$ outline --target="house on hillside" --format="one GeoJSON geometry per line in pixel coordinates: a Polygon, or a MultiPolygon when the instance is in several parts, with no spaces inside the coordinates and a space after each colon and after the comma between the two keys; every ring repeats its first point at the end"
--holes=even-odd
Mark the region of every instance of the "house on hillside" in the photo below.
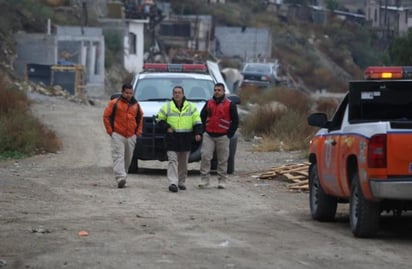
{"type": "Polygon", "coordinates": [[[193,58],[196,53],[199,57],[204,56],[211,50],[211,43],[210,43],[213,26],[212,16],[208,15],[173,15],[163,21],[159,24],[159,29],[156,37],[163,51],[167,52],[168,61],[173,62],[179,61],[180,62],[185,62],[195,60],[193,58]]]}
{"type": "Polygon", "coordinates": [[[405,35],[412,26],[412,2],[409,0],[366,0],[366,19],[369,23],[373,29],[375,29],[381,36],[386,37],[392,37],[405,35]]]}
{"type": "Polygon", "coordinates": [[[244,27],[237,27],[217,26],[215,29],[215,39],[214,54],[218,57],[235,57],[240,58],[244,61],[263,61],[272,57],[271,53],[272,41],[272,35],[269,28],[255,28],[243,26],[244,27]]]}
{"type": "Polygon", "coordinates": [[[113,37],[118,36],[121,40],[122,49],[121,50],[123,63],[123,67],[130,73],[138,73],[143,70],[144,54],[144,26],[149,22],[148,20],[128,19],[112,19],[108,18],[99,20],[101,25],[104,30],[104,33],[113,37]]]}
{"type": "Polygon", "coordinates": [[[89,95],[93,95],[104,88],[104,79],[105,43],[101,28],[95,27],[57,26],[52,34],[50,27],[47,33],[29,33],[19,32],[15,34],[17,58],[13,65],[17,74],[36,81],[45,83],[47,85],[60,85],[72,94],[76,94],[85,93],[89,95]]]}

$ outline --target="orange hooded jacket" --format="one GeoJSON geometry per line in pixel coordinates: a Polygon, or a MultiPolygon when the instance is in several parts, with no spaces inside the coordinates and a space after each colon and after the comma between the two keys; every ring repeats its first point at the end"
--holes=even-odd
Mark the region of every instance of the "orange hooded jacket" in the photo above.
{"type": "Polygon", "coordinates": [[[134,135],[139,136],[142,134],[143,116],[143,112],[137,100],[133,96],[129,103],[125,98],[120,97],[109,101],[107,106],[104,111],[103,120],[106,131],[110,136],[114,132],[115,132],[127,138],[128,138],[134,135]],[[115,106],[115,112],[113,116],[112,114],[115,106]]]}

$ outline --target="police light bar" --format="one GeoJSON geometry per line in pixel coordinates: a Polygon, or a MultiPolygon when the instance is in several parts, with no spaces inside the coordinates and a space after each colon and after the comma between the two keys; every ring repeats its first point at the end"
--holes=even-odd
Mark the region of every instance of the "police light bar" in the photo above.
{"type": "Polygon", "coordinates": [[[382,79],[380,80],[389,79],[400,79],[409,78],[411,77],[410,70],[411,72],[411,67],[391,66],[370,66],[372,67],[368,67],[365,71],[365,79],[371,79],[369,80],[378,79],[382,79]]]}
{"type": "Polygon", "coordinates": [[[152,72],[167,71],[167,64],[155,63],[145,63],[143,66],[143,70],[147,72],[152,72]]]}
{"type": "Polygon", "coordinates": [[[145,63],[143,66],[143,70],[146,72],[177,72],[198,73],[206,73],[207,71],[207,66],[204,64],[176,64],[154,63],[145,63]]]}

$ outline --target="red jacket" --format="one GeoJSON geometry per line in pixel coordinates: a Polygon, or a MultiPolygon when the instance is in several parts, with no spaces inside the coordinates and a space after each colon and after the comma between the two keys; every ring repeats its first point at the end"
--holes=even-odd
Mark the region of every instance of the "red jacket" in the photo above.
{"type": "Polygon", "coordinates": [[[231,121],[230,106],[231,102],[225,98],[222,102],[218,103],[212,99],[207,102],[207,109],[209,112],[206,119],[206,132],[210,133],[221,134],[227,134],[230,127],[231,121]]]}
{"type": "Polygon", "coordinates": [[[139,136],[142,134],[143,116],[143,112],[139,104],[135,98],[132,98],[129,103],[125,98],[120,97],[114,99],[110,101],[104,111],[103,120],[106,131],[110,136],[114,132],[115,132],[127,138],[128,138],[134,135],[139,136]]]}

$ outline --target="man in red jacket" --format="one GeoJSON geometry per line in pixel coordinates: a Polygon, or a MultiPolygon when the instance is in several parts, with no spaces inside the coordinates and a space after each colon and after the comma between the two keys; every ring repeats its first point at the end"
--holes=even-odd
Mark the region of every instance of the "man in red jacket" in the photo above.
{"type": "Polygon", "coordinates": [[[214,153],[216,150],[217,159],[218,189],[224,189],[227,177],[227,166],[229,154],[230,139],[234,136],[239,124],[239,119],[236,104],[231,102],[225,95],[225,86],[221,83],[216,83],[214,87],[214,97],[208,100],[202,109],[200,114],[205,131],[202,142],[201,153],[201,166],[200,164],[201,181],[198,188],[205,188],[209,186],[211,162],[214,153]]]}
{"type": "Polygon", "coordinates": [[[111,99],[104,111],[103,120],[106,131],[111,137],[111,147],[113,162],[113,169],[118,188],[122,188],[125,187],[127,176],[128,167],[129,167],[132,159],[136,142],[136,138],[141,135],[142,131],[143,116],[143,112],[138,102],[133,96],[133,87],[129,84],[123,84],[121,94],[118,98],[111,99]]]}

